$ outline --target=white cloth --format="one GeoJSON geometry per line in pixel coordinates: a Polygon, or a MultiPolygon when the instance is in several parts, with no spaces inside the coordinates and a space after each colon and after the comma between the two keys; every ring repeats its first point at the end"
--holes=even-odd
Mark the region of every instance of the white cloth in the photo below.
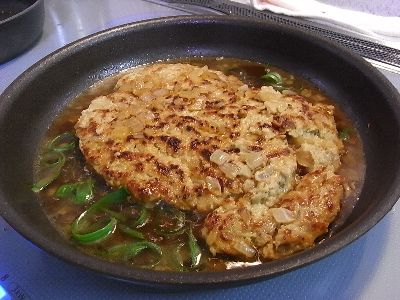
{"type": "Polygon", "coordinates": [[[241,3],[251,5],[259,10],[268,10],[272,12],[289,16],[301,17],[336,26],[345,30],[354,32],[378,41],[393,39],[397,41],[400,37],[400,17],[390,16],[380,16],[362,12],[345,9],[322,3],[315,0],[233,0],[241,3]]]}

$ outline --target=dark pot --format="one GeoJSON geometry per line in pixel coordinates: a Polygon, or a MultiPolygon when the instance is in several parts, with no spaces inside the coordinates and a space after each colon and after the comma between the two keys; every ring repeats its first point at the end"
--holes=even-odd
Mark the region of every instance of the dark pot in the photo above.
{"type": "Polygon", "coordinates": [[[40,38],[42,31],[44,19],[44,0],[2,0],[0,4],[0,39],[1,43],[0,52],[0,63],[11,59],[31,47],[40,38]]]}

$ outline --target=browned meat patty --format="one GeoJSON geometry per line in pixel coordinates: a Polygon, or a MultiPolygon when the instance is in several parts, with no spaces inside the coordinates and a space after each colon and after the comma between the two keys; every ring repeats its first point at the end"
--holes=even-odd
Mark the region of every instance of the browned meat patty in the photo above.
{"type": "Polygon", "coordinates": [[[264,257],[272,258],[281,257],[279,249],[288,248],[287,252],[311,246],[317,236],[326,231],[326,227],[333,219],[338,211],[341,188],[338,176],[333,173],[340,164],[340,156],[343,146],[338,136],[333,116],[333,107],[321,104],[312,105],[300,96],[284,95],[267,86],[257,89],[249,87],[233,76],[227,76],[220,72],[185,64],[164,64],[160,63],[135,69],[120,78],[113,93],[96,98],[82,114],[75,127],[80,141],[80,147],[88,163],[113,187],[126,186],[140,201],[153,201],[163,199],[181,209],[212,212],[206,219],[203,234],[212,252],[249,256],[258,249],[264,257]],[[300,206],[316,215],[312,221],[299,216],[298,209],[289,206],[285,212],[292,220],[290,224],[282,225],[274,219],[274,209],[288,202],[293,189],[302,193],[300,206]],[[324,200],[322,191],[330,188],[333,210],[314,212],[314,206],[324,200]],[[308,192],[306,179],[313,176],[325,176],[319,191],[308,192]],[[303,226],[300,230],[309,232],[310,236],[302,242],[295,238],[294,230],[288,233],[290,226],[303,226]],[[260,220],[271,223],[271,228],[260,233],[251,229],[260,220]],[[236,229],[230,231],[234,236],[225,241],[226,226],[219,224],[229,215],[234,215],[224,222],[236,229]],[[312,174],[301,179],[297,173],[299,165],[312,174]],[[279,240],[283,233],[291,241],[288,246],[279,240]],[[310,193],[318,199],[309,203],[305,199],[310,193]],[[318,230],[310,222],[323,224],[318,230]]]}

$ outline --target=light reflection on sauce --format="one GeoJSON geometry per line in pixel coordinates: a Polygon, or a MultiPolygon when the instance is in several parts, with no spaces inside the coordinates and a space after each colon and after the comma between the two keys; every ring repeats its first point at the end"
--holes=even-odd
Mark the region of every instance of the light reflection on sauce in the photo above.
{"type": "Polygon", "coordinates": [[[254,266],[262,264],[262,262],[261,261],[249,262],[231,261],[233,262],[226,262],[226,268],[227,270],[237,268],[245,267],[250,266],[254,266]]]}

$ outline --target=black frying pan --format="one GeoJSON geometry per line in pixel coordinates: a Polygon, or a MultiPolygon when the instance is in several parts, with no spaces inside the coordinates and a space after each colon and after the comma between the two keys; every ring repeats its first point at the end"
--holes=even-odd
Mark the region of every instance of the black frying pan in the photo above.
{"type": "Polygon", "coordinates": [[[400,98],[394,87],[377,71],[361,58],[329,42],[308,33],[269,23],[230,17],[177,17],[130,24],[96,34],[69,45],[48,56],[23,73],[2,95],[0,101],[0,207],[2,216],[18,231],[28,239],[52,254],[82,267],[110,276],[146,285],[162,287],[203,286],[207,285],[236,284],[274,276],[308,264],[334,252],[358,238],[378,222],[392,207],[400,195],[400,169],[398,164],[400,153],[400,98]],[[185,273],[161,272],[131,268],[102,261],[79,252],[59,235],[50,224],[39,205],[35,195],[31,190],[33,162],[39,143],[51,122],[64,106],[81,92],[97,81],[127,68],[146,63],[173,58],[184,58],[192,56],[219,56],[232,57],[273,64],[311,81],[334,99],[351,118],[360,132],[363,141],[367,165],[365,183],[356,207],[346,222],[334,236],[316,247],[284,259],[246,268],[210,273],[185,273]]]}

